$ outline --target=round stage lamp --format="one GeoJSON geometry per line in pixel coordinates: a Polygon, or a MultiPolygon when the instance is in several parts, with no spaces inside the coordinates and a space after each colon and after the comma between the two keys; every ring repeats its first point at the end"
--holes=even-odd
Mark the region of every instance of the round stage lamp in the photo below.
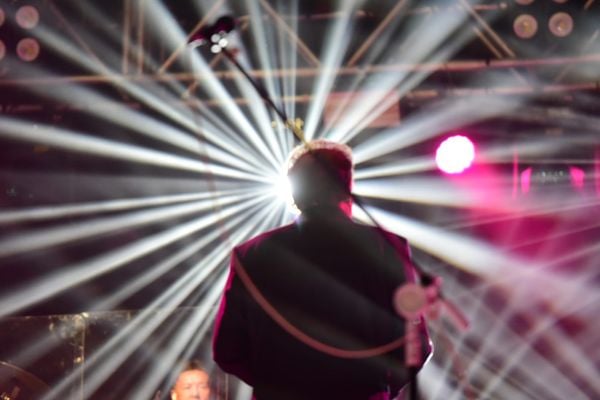
{"type": "Polygon", "coordinates": [[[38,25],[40,17],[38,11],[34,6],[26,5],[19,8],[16,13],[16,18],[17,24],[21,27],[25,29],[32,29],[38,25]]]}
{"type": "Polygon", "coordinates": [[[568,13],[562,12],[558,12],[550,17],[548,25],[549,29],[555,36],[560,37],[565,37],[569,35],[572,31],[574,26],[574,22],[572,17],[568,13]]]}
{"type": "Polygon", "coordinates": [[[450,174],[457,174],[462,172],[471,166],[475,156],[475,148],[472,142],[467,137],[460,135],[455,135],[444,140],[437,149],[436,154],[436,163],[439,169],[444,172],[450,174]]]}
{"type": "Polygon", "coordinates": [[[536,19],[532,15],[526,14],[520,14],[514,21],[513,25],[513,29],[515,33],[519,38],[524,39],[529,39],[533,37],[537,33],[538,27],[538,23],[536,19]]]}
{"type": "Polygon", "coordinates": [[[18,42],[17,47],[17,54],[20,59],[24,61],[29,62],[34,61],[39,56],[40,50],[40,46],[38,41],[32,38],[24,38],[18,42]]]}

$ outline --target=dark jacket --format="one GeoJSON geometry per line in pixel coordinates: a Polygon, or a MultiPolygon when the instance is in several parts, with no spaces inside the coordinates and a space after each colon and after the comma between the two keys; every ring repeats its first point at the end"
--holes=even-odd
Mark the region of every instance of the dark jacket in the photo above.
{"type": "Polygon", "coordinates": [[[223,370],[237,376],[253,387],[257,400],[328,399],[364,399],[391,386],[393,394],[408,381],[408,375],[404,366],[403,348],[378,356],[354,359],[336,357],[314,349],[283,329],[256,302],[241,280],[235,268],[235,257],[260,293],[285,320],[313,339],[330,346],[347,350],[363,350],[388,343],[404,335],[404,322],[392,309],[393,292],[406,281],[414,279],[412,267],[405,261],[409,259],[408,245],[403,238],[353,221],[334,209],[318,215],[305,214],[294,223],[262,234],[234,249],[230,273],[217,319],[213,343],[214,359],[223,370]]]}

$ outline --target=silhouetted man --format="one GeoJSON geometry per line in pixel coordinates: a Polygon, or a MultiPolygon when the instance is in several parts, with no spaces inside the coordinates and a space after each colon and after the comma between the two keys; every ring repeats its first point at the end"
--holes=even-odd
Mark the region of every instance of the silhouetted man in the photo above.
{"type": "MultiPolygon", "coordinates": [[[[351,218],[352,157],[348,146],[318,140],[296,149],[290,159],[288,175],[292,183],[294,200],[302,215],[291,224],[262,234],[235,248],[232,255],[231,269],[217,319],[213,345],[214,359],[224,371],[235,375],[253,387],[256,400],[288,400],[351,399],[362,400],[393,397],[409,380],[402,345],[380,355],[373,350],[403,337],[405,321],[394,312],[392,301],[395,290],[404,283],[414,279],[407,243],[403,238],[376,228],[354,222],[351,218]]],[[[429,351],[427,338],[423,327],[422,349],[425,356],[429,351]]]]}

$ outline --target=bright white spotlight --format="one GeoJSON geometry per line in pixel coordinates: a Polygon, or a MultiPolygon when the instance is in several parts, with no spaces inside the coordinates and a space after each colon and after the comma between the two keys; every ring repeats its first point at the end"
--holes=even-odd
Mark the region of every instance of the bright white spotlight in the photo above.
{"type": "Polygon", "coordinates": [[[222,38],[221,37],[217,43],[220,47],[224,48],[228,46],[229,42],[227,38],[223,37],[222,38]]]}
{"type": "Polygon", "coordinates": [[[17,47],[17,54],[21,60],[28,62],[34,61],[39,55],[40,51],[40,47],[39,43],[36,39],[30,38],[24,38],[18,42],[17,47]]]}
{"type": "Polygon", "coordinates": [[[292,188],[291,183],[288,178],[287,175],[282,173],[278,177],[274,183],[276,189],[279,196],[287,202],[289,200],[293,202],[292,197],[292,188]]]}
{"type": "Polygon", "coordinates": [[[439,169],[446,173],[453,174],[460,173],[470,167],[475,157],[475,149],[473,144],[467,137],[460,135],[456,135],[446,139],[441,143],[436,152],[436,162],[439,169]]]}
{"type": "Polygon", "coordinates": [[[32,29],[37,26],[40,18],[38,10],[34,7],[29,5],[21,6],[16,13],[16,20],[19,26],[25,29],[32,29]]]}
{"type": "Polygon", "coordinates": [[[273,186],[273,191],[277,198],[281,201],[291,210],[295,213],[299,213],[299,211],[296,207],[293,199],[292,190],[292,185],[285,171],[284,171],[277,175],[279,176],[274,177],[272,182],[273,186]]]}

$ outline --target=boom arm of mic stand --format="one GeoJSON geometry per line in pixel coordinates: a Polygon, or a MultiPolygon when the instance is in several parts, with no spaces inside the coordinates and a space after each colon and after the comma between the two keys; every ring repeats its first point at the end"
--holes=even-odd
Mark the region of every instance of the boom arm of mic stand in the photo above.
{"type": "Polygon", "coordinates": [[[255,81],[237,60],[231,52],[226,47],[221,50],[230,61],[245,77],[257,91],[261,97],[268,105],[281,119],[284,124],[289,127],[300,142],[307,144],[302,130],[294,124],[290,122],[284,110],[277,107],[269,96],[265,89],[255,81]]]}

